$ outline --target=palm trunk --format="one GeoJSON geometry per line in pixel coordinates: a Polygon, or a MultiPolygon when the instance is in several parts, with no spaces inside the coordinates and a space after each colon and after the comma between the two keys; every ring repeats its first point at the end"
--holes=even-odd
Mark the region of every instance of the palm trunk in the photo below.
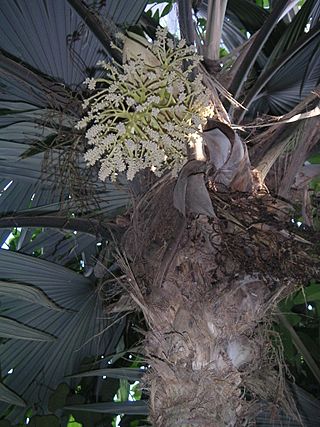
{"type": "Polygon", "coordinates": [[[152,308],[152,321],[146,342],[147,355],[152,361],[153,370],[149,378],[151,389],[151,417],[154,426],[229,426],[236,425],[237,420],[245,415],[247,408],[245,402],[241,397],[242,376],[246,370],[252,371],[255,356],[261,358],[261,336],[255,333],[256,327],[263,314],[263,304],[270,293],[266,285],[254,274],[246,275],[239,271],[234,260],[223,256],[220,236],[204,217],[189,223],[190,228],[185,233],[185,242],[181,244],[174,262],[160,288],[150,294],[148,301],[148,309],[152,308]]]}
{"type": "Polygon", "coordinates": [[[282,385],[281,368],[281,357],[273,345],[268,331],[271,313],[277,302],[313,274],[312,260],[305,252],[305,245],[300,237],[287,232],[287,204],[278,202],[265,192],[247,193],[209,191],[216,214],[211,218],[190,213],[184,219],[172,205],[174,184],[166,179],[148,192],[137,206],[133,219],[133,226],[126,236],[125,252],[132,261],[127,269],[131,294],[134,300],[143,311],[149,328],[145,340],[144,352],[152,367],[144,380],[150,391],[150,419],[155,427],[198,426],[214,427],[243,425],[244,420],[254,418],[257,408],[254,402],[259,398],[287,403],[288,397],[282,385]]]}

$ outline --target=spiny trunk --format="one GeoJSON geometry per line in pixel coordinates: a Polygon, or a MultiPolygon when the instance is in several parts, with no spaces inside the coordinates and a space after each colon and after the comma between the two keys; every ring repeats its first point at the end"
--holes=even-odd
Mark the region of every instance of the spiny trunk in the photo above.
{"type": "Polygon", "coordinates": [[[144,380],[150,391],[150,419],[155,427],[193,427],[197,426],[216,427],[243,425],[244,421],[253,418],[257,410],[255,403],[257,398],[287,402],[286,390],[282,389],[281,374],[275,369],[281,362],[276,350],[271,344],[266,320],[277,302],[313,274],[312,260],[305,252],[305,245],[300,237],[287,231],[287,204],[278,202],[267,194],[219,193],[212,190],[210,194],[216,214],[212,218],[202,215],[182,217],[172,205],[173,181],[165,181],[152,189],[139,203],[133,216],[133,226],[126,236],[125,252],[132,261],[127,268],[127,274],[130,279],[130,292],[134,300],[143,311],[149,328],[145,340],[144,352],[153,367],[144,380]]]}

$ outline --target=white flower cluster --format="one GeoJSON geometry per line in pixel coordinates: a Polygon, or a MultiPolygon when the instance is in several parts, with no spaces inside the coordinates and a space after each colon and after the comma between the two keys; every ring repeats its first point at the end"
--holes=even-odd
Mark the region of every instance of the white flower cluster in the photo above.
{"type": "Polygon", "coordinates": [[[100,62],[106,73],[105,78],[87,79],[85,82],[91,90],[95,90],[94,95],[85,100],[83,107],[87,109],[86,114],[77,125],[78,129],[87,128],[86,137],[91,147],[84,156],[90,166],[99,161],[101,166],[99,176],[103,180],[109,177],[114,181],[119,172],[126,171],[128,180],[132,180],[137,172],[145,168],[150,168],[157,176],[161,176],[165,170],[171,169],[176,175],[187,159],[187,146],[195,132],[199,132],[201,124],[212,112],[211,103],[199,74],[191,80],[190,75],[195,72],[201,58],[192,46],[187,47],[183,39],[175,46],[172,40],[168,38],[166,30],[158,29],[156,41],[148,47],[148,51],[156,58],[155,65],[151,65],[144,61],[143,54],[130,59],[120,68],[105,62],[100,62]]]}

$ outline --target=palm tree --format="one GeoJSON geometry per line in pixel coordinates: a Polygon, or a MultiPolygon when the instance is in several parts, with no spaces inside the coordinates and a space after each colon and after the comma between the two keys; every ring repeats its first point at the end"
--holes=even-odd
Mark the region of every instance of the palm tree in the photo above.
{"type": "MultiPolygon", "coordinates": [[[[153,426],[234,426],[254,420],[270,409],[266,402],[283,408],[297,422],[303,418],[282,378],[284,368],[279,338],[270,327],[278,302],[320,275],[317,248],[315,197],[308,184],[319,174],[319,166],[308,162],[318,152],[320,51],[319,3],[314,0],[271,2],[268,11],[253,1],[178,1],[180,30],[188,45],[196,45],[204,59],[197,67],[215,108],[200,137],[200,151],[181,148],[178,177],[171,173],[169,166],[159,178],[150,169],[138,170],[133,181],[119,173],[117,181],[98,179],[100,163],[89,168],[83,157],[89,150],[83,126],[75,126],[87,113],[82,110],[83,99],[91,98],[87,105],[94,105],[92,94],[81,83],[87,78],[98,81],[96,95],[109,86],[98,85],[105,76],[97,61],[139,61],[132,48],[138,49],[148,67],[151,46],[141,36],[156,40],[157,19],[144,11],[147,1],[139,0],[129,7],[125,1],[40,0],[0,2],[1,138],[0,225],[1,361],[0,405],[4,426],[31,418],[31,423],[68,424],[70,412],[85,425],[112,425],[113,414],[148,415],[153,426]],[[149,409],[143,401],[113,403],[120,379],[139,380],[146,369],[143,385],[149,396],[149,409]],[[114,33],[130,26],[131,34],[120,49],[114,33]],[[129,351],[137,356],[135,365],[120,358],[129,351]]],[[[194,90],[193,75],[184,84],[194,90]]],[[[164,14],[174,6],[169,0],[164,14]]],[[[311,363],[316,376],[319,369],[311,363]]]]}

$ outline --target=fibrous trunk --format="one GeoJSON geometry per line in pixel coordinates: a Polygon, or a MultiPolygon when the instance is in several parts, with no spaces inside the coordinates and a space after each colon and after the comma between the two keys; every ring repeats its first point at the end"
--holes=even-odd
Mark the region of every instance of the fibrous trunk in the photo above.
{"type": "Polygon", "coordinates": [[[243,425],[256,415],[256,399],[288,401],[279,369],[281,357],[271,343],[268,331],[271,312],[277,302],[313,274],[312,260],[305,252],[305,242],[294,230],[288,231],[287,218],[288,204],[275,200],[265,192],[251,194],[209,191],[215,213],[211,219],[205,215],[188,215],[184,218],[172,205],[174,182],[169,179],[152,189],[137,206],[131,230],[126,234],[125,249],[130,261],[127,271],[132,297],[144,313],[149,329],[146,333],[144,351],[152,367],[145,380],[150,392],[150,419],[156,427],[191,426],[217,427],[243,425]]]}

